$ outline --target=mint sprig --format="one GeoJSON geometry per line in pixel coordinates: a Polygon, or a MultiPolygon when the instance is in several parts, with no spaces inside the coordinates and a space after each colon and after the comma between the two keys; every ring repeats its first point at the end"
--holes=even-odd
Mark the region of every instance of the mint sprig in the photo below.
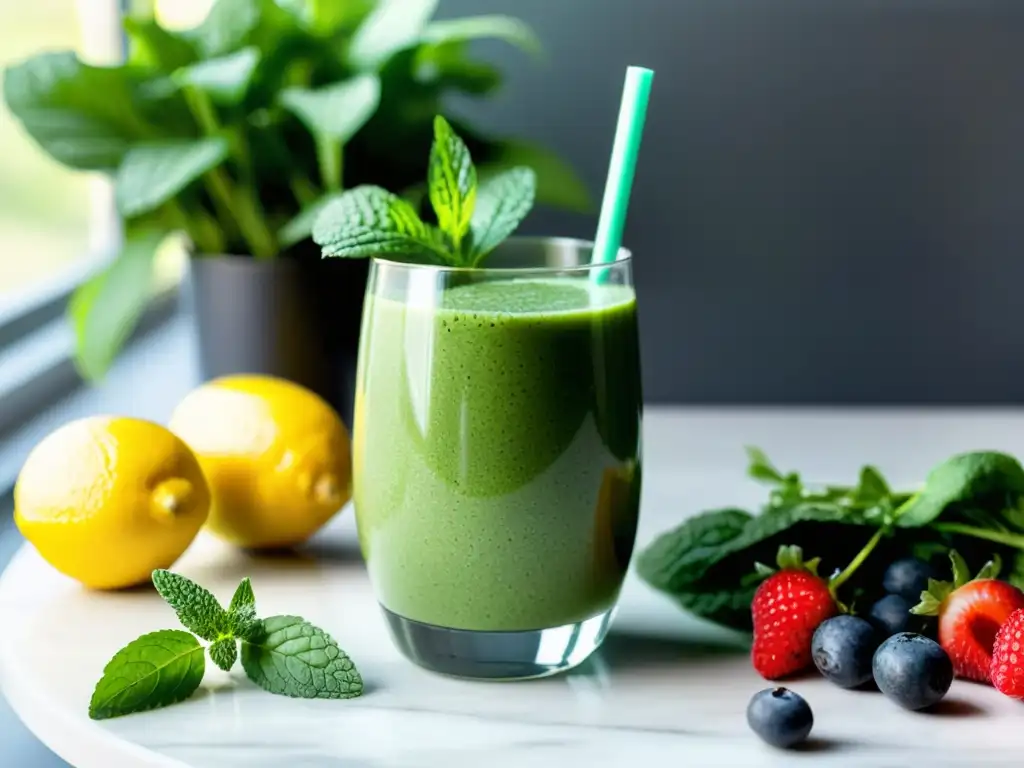
{"type": "Polygon", "coordinates": [[[429,159],[427,185],[428,196],[437,221],[436,226],[422,220],[416,210],[408,201],[378,186],[366,185],[348,190],[326,205],[316,218],[311,235],[325,257],[363,258],[373,256],[403,257],[406,261],[431,263],[457,267],[479,267],[487,256],[515,231],[534,206],[537,174],[529,167],[515,167],[489,177],[480,183],[468,147],[444,118],[437,115],[434,122],[434,137],[429,159]]]}
{"type": "Polygon", "coordinates": [[[105,667],[90,702],[89,717],[99,720],[160,708],[186,700],[199,688],[205,673],[205,651],[219,668],[230,672],[241,655],[243,669],[251,681],[270,693],[299,698],[345,699],[361,696],[364,682],[352,661],[329,634],[298,616],[272,616],[262,620],[257,617],[255,597],[249,578],[241,580],[226,611],[209,591],[189,579],[165,570],[156,570],[152,576],[154,586],[188,630],[164,630],[143,635],[117,652],[105,667]],[[211,643],[205,650],[199,638],[211,643]]]}

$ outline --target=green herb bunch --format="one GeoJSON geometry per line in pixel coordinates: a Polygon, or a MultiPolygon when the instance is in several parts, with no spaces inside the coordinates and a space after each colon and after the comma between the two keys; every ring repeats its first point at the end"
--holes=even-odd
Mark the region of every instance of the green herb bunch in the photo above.
{"type": "Polygon", "coordinates": [[[328,634],[298,616],[257,617],[254,593],[248,578],[241,580],[226,611],[209,591],[186,578],[165,570],[156,570],[151,578],[158,592],[174,610],[181,624],[188,630],[163,630],[143,635],[118,651],[106,666],[92,696],[88,712],[92,719],[106,719],[163,707],[186,700],[196,691],[204,678],[206,652],[219,669],[230,671],[239,659],[248,679],[270,693],[299,698],[346,699],[361,696],[364,682],[353,663],[328,634]],[[205,650],[199,639],[209,642],[205,650]]]}
{"type": "Polygon", "coordinates": [[[382,255],[398,256],[408,261],[439,264],[457,267],[477,267],[492,250],[513,233],[535,203],[536,173],[529,167],[511,168],[480,183],[468,147],[443,116],[436,116],[434,124],[435,136],[430,152],[427,191],[437,225],[425,222],[408,201],[378,186],[364,185],[343,193],[320,213],[313,230],[313,240],[322,247],[323,256],[354,258],[382,255]]]}
{"type": "Polygon", "coordinates": [[[877,467],[864,466],[855,486],[814,485],[805,482],[799,473],[779,471],[761,449],[748,448],[748,475],[770,486],[768,501],[756,512],[733,508],[704,511],[660,536],[638,556],[637,572],[649,585],[673,598],[681,607],[711,621],[740,630],[751,630],[750,604],[761,577],[757,563],[774,562],[783,547],[796,547],[821,561],[822,573],[834,574],[828,581],[843,594],[836,595],[854,610],[879,596],[882,572],[893,560],[906,556],[945,560],[954,551],[969,560],[1007,563],[1003,578],[1024,589],[1024,469],[1016,458],[1000,452],[981,451],[956,454],[932,469],[921,488],[911,491],[893,490],[877,467]]]}
{"type": "MultiPolygon", "coordinates": [[[[106,174],[113,182],[117,206],[125,229],[120,256],[76,294],[69,309],[76,335],[78,368],[89,380],[103,376],[151,296],[154,254],[167,236],[185,234],[195,255],[232,253],[261,259],[317,257],[309,237],[315,217],[345,190],[364,185],[382,185],[416,204],[423,194],[423,161],[432,142],[434,120],[448,95],[490,96],[502,85],[500,70],[469,55],[469,43],[484,38],[503,40],[536,56],[541,50],[535,33],[519,19],[498,15],[432,21],[439,0],[217,0],[198,26],[182,31],[165,28],[149,16],[128,16],[124,21],[128,58],[119,66],[92,66],[68,51],[40,53],[4,71],[4,97],[12,115],[49,157],[70,168],[106,174]]],[[[537,202],[580,212],[592,210],[591,196],[571,168],[546,149],[514,139],[486,137],[462,121],[452,121],[478,162],[477,177],[480,183],[513,167],[528,166],[537,173],[537,202]]]]}

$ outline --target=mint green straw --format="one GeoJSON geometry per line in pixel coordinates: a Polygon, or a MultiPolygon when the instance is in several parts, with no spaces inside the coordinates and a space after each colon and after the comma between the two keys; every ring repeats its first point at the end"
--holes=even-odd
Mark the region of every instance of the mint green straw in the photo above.
{"type": "MultiPolygon", "coordinates": [[[[591,260],[591,264],[602,264],[614,262],[620,249],[625,222],[646,115],[654,72],[649,69],[632,66],[627,69],[602,206],[591,260]]],[[[603,282],[605,270],[600,270],[596,278],[598,282],[603,282]]]]}

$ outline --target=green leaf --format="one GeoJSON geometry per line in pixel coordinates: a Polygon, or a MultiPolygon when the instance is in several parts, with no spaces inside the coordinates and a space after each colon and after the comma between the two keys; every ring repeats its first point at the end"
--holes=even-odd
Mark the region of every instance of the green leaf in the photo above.
{"type": "Polygon", "coordinates": [[[966,584],[971,578],[969,569],[963,557],[954,549],[949,552],[952,567],[953,581],[953,588],[956,589],[966,584]]]}
{"type": "Polygon", "coordinates": [[[105,270],[80,286],[69,304],[68,313],[74,330],[76,342],[76,364],[80,372],[87,380],[98,381],[103,377],[121,347],[130,335],[151,296],[154,255],[167,234],[163,231],[146,229],[130,231],[119,255],[105,270]]]}
{"type": "Polygon", "coordinates": [[[154,210],[175,196],[205,173],[221,164],[227,157],[229,149],[227,141],[222,136],[201,139],[143,144],[132,147],[125,156],[115,178],[115,192],[118,209],[123,216],[132,217],[154,210]]]}
{"type": "Polygon", "coordinates": [[[764,451],[759,448],[748,445],[745,449],[749,463],[747,472],[750,477],[765,481],[781,483],[784,482],[784,477],[780,471],[776,469],[769,459],[764,451]]]}
{"type": "Polygon", "coordinates": [[[116,168],[132,143],[154,134],[137,110],[133,79],[124,68],[95,67],[83,64],[73,52],[53,52],[41,54],[7,69],[4,74],[3,93],[9,109],[33,139],[58,162],[77,169],[107,171],[116,168]]]}
{"type": "Polygon", "coordinates": [[[234,612],[242,608],[255,607],[255,596],[252,588],[250,579],[246,576],[240,583],[232,597],[229,607],[229,612],[234,612]]]}
{"type": "Polygon", "coordinates": [[[520,19],[504,15],[483,15],[479,16],[430,22],[423,30],[419,38],[421,42],[436,44],[440,43],[468,41],[485,38],[499,39],[520,48],[526,52],[539,57],[543,51],[542,44],[533,29],[520,19]]]}
{"type": "Polygon", "coordinates": [[[876,504],[889,496],[891,492],[887,483],[879,470],[871,466],[864,466],[861,471],[858,487],[854,491],[853,498],[854,502],[866,506],[876,504]]]}
{"type": "MultiPolygon", "coordinates": [[[[874,529],[856,512],[834,505],[799,503],[790,506],[771,508],[755,518],[743,510],[727,509],[702,513],[687,520],[681,525],[660,535],[637,557],[637,573],[654,588],[671,593],[693,591],[690,587],[705,578],[709,571],[727,561],[734,562],[739,570],[729,570],[727,579],[739,583],[740,579],[751,570],[759,559],[758,552],[785,534],[788,538],[787,545],[799,539],[790,530],[800,526],[821,531],[824,524],[839,524],[874,529]]],[[[862,544],[853,536],[841,543],[854,554],[862,544]]],[[[778,544],[772,547],[767,557],[778,558],[778,544]]],[[[828,548],[834,552],[838,548],[833,545],[828,548]]]]}
{"type": "Polygon", "coordinates": [[[719,558],[730,542],[740,537],[753,518],[748,512],[738,509],[729,508],[704,512],[690,518],[676,528],[660,535],[638,557],[636,566],[637,572],[646,582],[656,589],[673,593],[681,592],[685,585],[697,582],[711,564],[719,558]]]}
{"type": "Polygon", "coordinates": [[[741,631],[749,631],[751,624],[751,604],[757,586],[738,585],[734,588],[723,588],[717,587],[704,590],[677,592],[670,597],[685,610],[701,618],[729,628],[741,631]]]}
{"type": "Polygon", "coordinates": [[[260,58],[260,54],[257,48],[251,46],[224,56],[203,61],[175,71],[173,78],[179,86],[192,86],[208,94],[213,102],[228,106],[233,106],[241,102],[247,92],[260,58]]]}
{"type": "Polygon", "coordinates": [[[249,578],[245,578],[240,583],[232,599],[228,610],[229,618],[229,627],[234,636],[246,640],[254,640],[262,630],[260,623],[256,615],[255,598],[249,578]]]}
{"type": "Polygon", "coordinates": [[[175,611],[180,622],[193,633],[208,641],[215,641],[230,634],[229,615],[221,606],[212,593],[185,577],[166,570],[158,569],[153,572],[152,579],[154,585],[161,596],[175,611]]]}
{"type": "Polygon", "coordinates": [[[324,256],[358,258],[391,254],[398,254],[427,261],[444,263],[452,259],[436,232],[422,221],[409,203],[379,187],[365,185],[348,190],[324,209],[314,222],[313,241],[321,247],[324,256]]]}
{"type": "Polygon", "coordinates": [[[1024,470],[1014,457],[998,452],[974,452],[956,455],[935,467],[928,475],[924,488],[897,511],[896,525],[903,527],[919,527],[931,524],[953,505],[968,504],[984,508],[994,502],[1001,511],[1006,505],[1007,496],[1012,496],[1014,503],[1024,492],[1024,470]]]}
{"type": "Polygon", "coordinates": [[[534,171],[528,168],[516,168],[486,180],[480,185],[471,224],[474,264],[478,264],[485,256],[512,234],[530,211],[534,202],[536,178],[534,171]]]}
{"type": "Polygon", "coordinates": [[[163,707],[182,701],[190,697],[200,685],[205,671],[205,657],[203,648],[195,637],[181,630],[164,630],[142,636],[121,649],[107,664],[91,698],[89,709],[90,718],[100,720],[163,707]]]}
{"type": "Polygon", "coordinates": [[[170,72],[193,63],[197,60],[198,54],[190,42],[180,35],[161,26],[154,20],[128,16],[124,18],[123,25],[129,45],[129,64],[170,72]]]}
{"type": "Polygon", "coordinates": [[[206,58],[221,56],[244,46],[253,32],[260,23],[265,4],[263,0],[216,0],[202,23],[191,32],[198,48],[206,58]]]}
{"type": "Polygon", "coordinates": [[[1001,567],[1001,560],[997,555],[983,566],[975,577],[971,579],[968,565],[962,556],[955,550],[949,550],[953,578],[951,582],[928,579],[928,587],[921,595],[921,602],[910,611],[917,615],[938,615],[941,611],[941,606],[948,596],[965,585],[972,581],[997,578],[1001,567]]]}
{"type": "Polygon", "coordinates": [[[941,605],[953,590],[953,585],[949,582],[941,582],[929,578],[928,588],[920,594],[920,602],[909,611],[915,615],[936,616],[941,612],[941,605]]]}
{"type": "Polygon", "coordinates": [[[304,208],[293,218],[284,225],[277,233],[279,244],[284,248],[290,247],[310,237],[313,231],[314,223],[321,213],[331,204],[339,199],[345,193],[333,192],[323,196],[304,208]]]}
{"type": "Polygon", "coordinates": [[[997,553],[981,568],[976,576],[976,580],[993,579],[997,579],[1002,567],[1001,559],[997,553]]]}
{"type": "Polygon", "coordinates": [[[379,0],[377,6],[352,37],[348,53],[349,64],[359,70],[368,71],[377,70],[396,53],[417,43],[425,27],[437,8],[438,0],[379,0]]]}
{"type": "Polygon", "coordinates": [[[209,646],[209,651],[210,657],[217,667],[226,672],[230,671],[236,662],[238,657],[238,641],[233,637],[227,637],[216,641],[209,646]]]}
{"type": "Polygon", "coordinates": [[[596,208],[595,200],[586,184],[572,167],[555,153],[541,146],[526,141],[501,141],[494,146],[485,163],[478,168],[481,182],[497,174],[514,167],[524,166],[532,168],[536,174],[536,200],[538,204],[582,214],[592,214],[596,208]]]}
{"type": "Polygon", "coordinates": [[[344,699],[358,697],[363,693],[363,681],[353,663],[328,634],[297,616],[274,616],[263,621],[264,634],[257,643],[244,642],[242,648],[242,665],[249,679],[271,693],[300,698],[344,699]]]}
{"type": "Polygon", "coordinates": [[[293,14],[305,28],[322,35],[334,35],[342,32],[354,30],[371,12],[376,4],[376,0],[278,0],[278,4],[293,14]]]}
{"type": "Polygon", "coordinates": [[[428,194],[440,228],[452,240],[456,249],[460,248],[463,238],[469,230],[475,206],[477,190],[477,177],[468,148],[443,117],[439,115],[434,120],[434,139],[430,153],[428,179],[428,194]]]}
{"type": "Polygon", "coordinates": [[[379,78],[373,75],[361,75],[314,90],[298,88],[288,88],[280,94],[280,104],[293,113],[314,135],[325,136],[345,144],[363,127],[376,111],[380,101],[381,88],[379,78]]]}

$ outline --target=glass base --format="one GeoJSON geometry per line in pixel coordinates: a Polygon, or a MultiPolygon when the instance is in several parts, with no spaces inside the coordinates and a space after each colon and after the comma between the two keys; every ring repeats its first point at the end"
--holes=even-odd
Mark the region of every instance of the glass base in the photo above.
{"type": "Polygon", "coordinates": [[[517,680],[544,677],[568,670],[582,663],[601,645],[612,621],[614,608],[578,623],[545,629],[525,631],[480,631],[453,629],[427,624],[402,617],[381,606],[396,645],[405,656],[420,666],[435,672],[464,678],[498,680],[517,680]]]}

